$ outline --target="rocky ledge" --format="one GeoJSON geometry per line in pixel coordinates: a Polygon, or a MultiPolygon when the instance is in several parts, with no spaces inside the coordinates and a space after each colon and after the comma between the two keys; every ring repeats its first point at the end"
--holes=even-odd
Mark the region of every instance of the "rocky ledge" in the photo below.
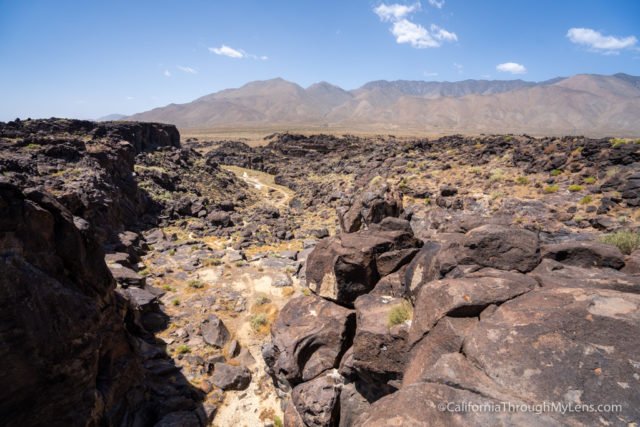
{"type": "Polygon", "coordinates": [[[616,247],[593,241],[570,241],[544,244],[538,233],[505,223],[477,224],[466,232],[442,232],[422,242],[414,238],[409,222],[395,217],[386,217],[363,230],[348,232],[322,240],[308,257],[306,268],[307,285],[313,294],[288,301],[271,330],[272,342],[263,348],[264,358],[285,402],[285,426],[299,426],[546,425],[632,425],[640,416],[638,349],[640,345],[640,270],[635,260],[640,252],[626,257],[616,247]],[[494,408],[542,408],[545,403],[575,408],[588,404],[601,410],[562,413],[550,407],[542,413],[523,410],[488,412],[459,409],[466,405],[490,405],[494,408]]]}

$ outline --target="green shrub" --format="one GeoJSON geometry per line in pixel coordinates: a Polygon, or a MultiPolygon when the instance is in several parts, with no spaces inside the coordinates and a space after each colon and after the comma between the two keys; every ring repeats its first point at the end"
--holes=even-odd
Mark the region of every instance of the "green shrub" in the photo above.
{"type": "Polygon", "coordinates": [[[492,182],[495,182],[503,180],[504,176],[504,171],[501,169],[495,169],[492,173],[489,179],[491,183],[492,182]]]}
{"type": "Polygon", "coordinates": [[[516,179],[517,184],[521,185],[525,185],[529,184],[529,179],[525,176],[521,176],[516,179]]]}
{"type": "Polygon", "coordinates": [[[257,305],[263,305],[268,303],[272,301],[267,297],[263,295],[261,295],[256,298],[255,303],[257,305]]]}
{"type": "Polygon", "coordinates": [[[596,182],[596,178],[594,177],[587,177],[583,180],[585,184],[594,184],[596,182]]]}
{"type": "Polygon", "coordinates": [[[558,176],[562,174],[562,170],[556,169],[555,169],[550,172],[551,176],[558,176]]]}
{"type": "Polygon", "coordinates": [[[640,248],[640,233],[636,232],[626,231],[619,231],[614,233],[605,235],[600,238],[600,241],[607,244],[613,245],[618,247],[622,253],[627,254],[627,255],[640,248]]]}
{"type": "Polygon", "coordinates": [[[543,191],[548,194],[555,193],[559,190],[559,186],[557,184],[553,184],[544,187],[543,191]]]}
{"type": "Polygon", "coordinates": [[[173,299],[172,302],[172,304],[175,306],[179,306],[180,304],[180,300],[176,298],[177,299],[173,299]]]}
{"type": "Polygon", "coordinates": [[[188,286],[195,289],[200,289],[204,288],[205,284],[202,281],[195,279],[188,281],[188,286]]]}
{"type": "Polygon", "coordinates": [[[31,144],[26,145],[26,149],[32,150],[40,148],[40,145],[33,143],[29,143],[31,144]]]}
{"type": "Polygon", "coordinates": [[[251,316],[250,320],[250,324],[253,330],[256,331],[260,329],[263,326],[267,324],[267,319],[265,315],[265,314],[260,313],[252,316],[251,316]]]}
{"type": "Polygon", "coordinates": [[[610,142],[614,148],[628,143],[629,141],[622,138],[614,138],[610,140],[610,142]]]}
{"type": "Polygon", "coordinates": [[[582,191],[584,189],[583,186],[575,184],[573,184],[568,187],[568,189],[569,191],[574,192],[582,191]]]}
{"type": "Polygon", "coordinates": [[[590,195],[586,195],[581,199],[579,203],[582,205],[588,204],[592,202],[592,196],[590,195]]]}
{"type": "Polygon", "coordinates": [[[275,415],[273,419],[273,421],[274,427],[283,427],[284,425],[282,420],[279,416],[275,415]]]}
{"type": "Polygon", "coordinates": [[[413,313],[413,309],[410,303],[405,300],[400,304],[392,307],[388,314],[388,324],[390,327],[401,324],[412,318],[413,313]]]}
{"type": "Polygon", "coordinates": [[[176,348],[176,352],[179,354],[186,354],[191,352],[190,346],[183,344],[181,345],[180,345],[176,348]]]}

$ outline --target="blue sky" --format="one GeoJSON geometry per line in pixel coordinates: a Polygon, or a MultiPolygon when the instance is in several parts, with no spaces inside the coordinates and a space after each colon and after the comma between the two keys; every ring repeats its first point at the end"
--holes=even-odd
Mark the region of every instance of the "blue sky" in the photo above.
{"type": "Polygon", "coordinates": [[[93,118],[112,113],[134,113],[173,102],[182,103],[225,88],[240,86],[249,81],[281,77],[305,86],[324,80],[350,90],[368,81],[380,79],[445,80],[521,78],[536,81],[579,73],[613,74],[620,71],[640,76],[640,1],[450,0],[422,0],[418,2],[353,0],[349,1],[261,1],[95,0],[0,0],[0,119],[55,116],[93,118]]]}

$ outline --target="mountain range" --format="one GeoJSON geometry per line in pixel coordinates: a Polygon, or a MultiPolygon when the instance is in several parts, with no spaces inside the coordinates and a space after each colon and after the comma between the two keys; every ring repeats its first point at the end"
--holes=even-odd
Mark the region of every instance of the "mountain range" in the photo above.
{"type": "Polygon", "coordinates": [[[397,81],[371,81],[357,89],[348,91],[326,82],[317,83],[305,88],[280,78],[251,82],[239,88],[224,90],[204,96],[186,104],[172,104],[130,116],[126,120],[150,121],[174,124],[183,129],[206,128],[317,126],[340,129],[349,128],[391,132],[406,130],[437,133],[461,132],[488,133],[574,134],[640,136],[640,77],[620,73],[613,75],[582,74],[539,82],[529,82],[521,80],[466,80],[457,82],[397,81]]]}

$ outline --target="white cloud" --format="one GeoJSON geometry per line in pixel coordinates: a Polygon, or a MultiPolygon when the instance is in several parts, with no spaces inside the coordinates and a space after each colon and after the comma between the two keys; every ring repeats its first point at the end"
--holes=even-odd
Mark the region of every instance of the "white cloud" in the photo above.
{"type": "Polygon", "coordinates": [[[412,5],[390,4],[381,4],[374,9],[374,13],[376,13],[382,21],[389,22],[397,21],[416,11],[420,9],[421,5],[419,2],[412,5]]]}
{"type": "Polygon", "coordinates": [[[457,41],[458,39],[456,34],[452,32],[450,32],[434,24],[432,24],[430,28],[432,34],[435,39],[443,41],[457,41]]]}
{"type": "Polygon", "coordinates": [[[428,1],[430,5],[439,9],[440,9],[444,6],[445,2],[444,0],[428,0],[428,1]]]}
{"type": "Polygon", "coordinates": [[[169,70],[165,69],[163,73],[164,76],[167,77],[171,77],[171,72],[169,70]]]}
{"type": "Polygon", "coordinates": [[[235,49],[230,47],[223,44],[220,48],[208,48],[209,51],[218,55],[225,56],[236,59],[250,59],[266,61],[270,58],[265,55],[258,56],[258,55],[248,53],[241,49],[235,49]]]}
{"type": "Polygon", "coordinates": [[[398,44],[409,44],[413,47],[418,48],[431,48],[440,47],[443,42],[450,42],[458,40],[457,35],[442,28],[434,24],[431,25],[429,30],[423,26],[405,18],[410,14],[420,9],[421,6],[419,2],[412,5],[388,4],[381,4],[373,9],[374,13],[379,17],[382,22],[392,22],[391,32],[394,36],[398,44]]]}
{"type": "Polygon", "coordinates": [[[391,30],[392,34],[396,37],[396,42],[400,44],[407,43],[411,44],[413,47],[420,48],[439,47],[440,45],[429,33],[425,28],[418,24],[416,24],[405,19],[393,23],[393,26],[391,30]]]}
{"type": "Polygon", "coordinates": [[[226,56],[232,58],[240,59],[245,57],[246,55],[242,51],[234,49],[230,47],[223,44],[221,47],[217,48],[209,48],[209,51],[218,55],[226,56]]]}
{"type": "Polygon", "coordinates": [[[588,28],[570,28],[566,35],[572,43],[586,46],[594,50],[610,54],[620,50],[635,46],[638,40],[635,36],[620,37],[606,36],[599,32],[588,28]]]}
{"type": "Polygon", "coordinates": [[[180,65],[176,67],[179,69],[179,70],[189,74],[197,74],[198,72],[197,70],[187,66],[180,66],[180,65]]]}
{"type": "Polygon", "coordinates": [[[516,63],[512,62],[506,62],[508,63],[503,63],[496,66],[496,70],[500,71],[501,72],[507,72],[513,74],[523,74],[527,72],[526,67],[521,64],[516,63]]]}

